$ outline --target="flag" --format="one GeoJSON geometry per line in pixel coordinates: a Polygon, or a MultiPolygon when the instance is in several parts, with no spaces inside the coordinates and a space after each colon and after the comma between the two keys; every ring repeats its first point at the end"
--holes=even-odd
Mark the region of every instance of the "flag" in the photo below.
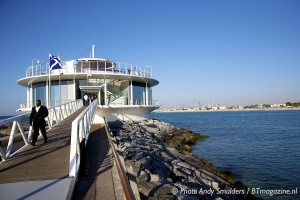
{"type": "Polygon", "coordinates": [[[62,67],[62,65],[60,61],[57,57],[54,56],[49,53],[50,65],[50,69],[52,70],[57,69],[61,69],[62,67]]]}

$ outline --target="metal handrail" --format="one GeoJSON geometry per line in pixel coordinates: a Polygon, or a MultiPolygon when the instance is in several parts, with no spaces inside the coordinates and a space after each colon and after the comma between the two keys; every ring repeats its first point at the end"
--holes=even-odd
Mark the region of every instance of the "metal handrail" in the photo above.
{"type": "Polygon", "coordinates": [[[87,143],[88,139],[93,122],[97,107],[97,101],[93,101],[88,107],[84,109],[81,113],[72,123],[71,139],[70,152],[69,174],[70,177],[75,177],[75,179],[78,175],[80,164],[80,146],[81,142],[85,141],[85,146],[87,143]]]}
{"type": "Polygon", "coordinates": [[[49,113],[47,118],[49,129],[58,124],[68,116],[73,113],[77,110],[83,106],[83,100],[80,99],[80,100],[73,101],[56,106],[49,108],[48,109],[49,113]]]}
{"type": "MultiPolygon", "coordinates": [[[[63,68],[59,70],[58,69],[59,73],[55,70],[49,70],[49,63],[34,65],[36,66],[29,66],[26,71],[26,77],[30,77],[43,75],[56,74],[60,74],[62,71],[64,74],[83,73],[108,73],[119,74],[135,76],[150,78],[152,77],[152,69],[151,65],[141,66],[134,65],[130,64],[116,62],[115,61],[113,66],[107,67],[106,68],[106,64],[103,65],[105,65],[104,69],[103,67],[98,67],[98,63],[96,67],[85,67],[81,66],[74,61],[70,66],[70,62],[62,62],[63,68]]],[[[103,62],[105,63],[109,63],[111,66],[111,62],[103,62]]],[[[93,61],[96,62],[98,61],[93,61]]]]}
{"type": "MultiPolygon", "coordinates": [[[[35,105],[35,101],[25,101],[20,103],[20,107],[19,107],[20,109],[24,108],[30,108],[34,106],[35,105]]],[[[74,98],[73,100],[69,99],[59,99],[61,100],[51,101],[50,103],[55,106],[63,104],[74,101],[74,98]]],[[[48,101],[46,100],[40,99],[43,105],[48,105],[48,101]]],[[[19,110],[19,109],[17,110],[18,112],[19,110]]]]}
{"type": "Polygon", "coordinates": [[[157,106],[159,105],[158,100],[154,100],[148,99],[148,101],[145,99],[133,99],[132,104],[132,105],[130,104],[131,100],[131,98],[129,97],[125,97],[121,96],[121,97],[111,100],[109,98],[108,105],[126,105],[133,106],[131,105],[146,106],[157,106]]]}
{"type": "Polygon", "coordinates": [[[121,162],[114,145],[111,138],[112,133],[109,128],[109,127],[105,118],[104,119],[106,133],[110,143],[115,160],[117,170],[120,177],[123,189],[126,199],[127,200],[134,200],[136,199],[133,191],[128,180],[127,175],[126,177],[126,172],[121,162]]]}
{"type": "MultiPolygon", "coordinates": [[[[29,130],[28,136],[26,139],[26,135],[20,119],[29,118],[30,114],[31,113],[27,113],[25,114],[24,114],[13,117],[6,119],[0,121],[0,125],[8,124],[13,123],[6,151],[3,150],[1,146],[0,147],[0,156],[2,159],[4,161],[11,157],[22,149],[27,145],[28,145],[31,140],[32,132],[33,128],[30,125],[29,130]],[[21,146],[20,148],[13,152],[12,151],[14,144],[14,139],[16,136],[17,129],[21,133],[23,141],[24,141],[25,145],[21,146]]],[[[61,105],[49,108],[48,107],[49,115],[45,118],[48,122],[48,130],[57,125],[65,118],[73,113],[81,107],[83,106],[83,104],[82,100],[78,100],[70,102],[61,105]]]]}

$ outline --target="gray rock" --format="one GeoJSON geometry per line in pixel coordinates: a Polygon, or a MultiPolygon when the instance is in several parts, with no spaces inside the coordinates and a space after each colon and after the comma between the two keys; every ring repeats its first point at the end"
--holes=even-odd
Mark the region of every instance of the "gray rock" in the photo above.
{"type": "Polygon", "coordinates": [[[139,192],[143,194],[144,196],[149,197],[153,195],[150,195],[151,191],[153,191],[156,187],[160,185],[160,183],[158,182],[138,182],[139,190],[139,192]]]}
{"type": "Polygon", "coordinates": [[[151,174],[150,177],[152,178],[150,178],[152,182],[155,182],[162,181],[162,177],[157,174],[151,174]]]}
{"type": "Polygon", "coordinates": [[[152,178],[148,173],[147,173],[143,171],[145,173],[143,173],[139,176],[137,177],[137,181],[140,182],[148,182],[153,179],[152,178]]]}
{"type": "Polygon", "coordinates": [[[195,167],[194,167],[189,164],[185,162],[180,161],[176,163],[176,165],[189,169],[190,169],[194,171],[195,169],[195,167]]]}

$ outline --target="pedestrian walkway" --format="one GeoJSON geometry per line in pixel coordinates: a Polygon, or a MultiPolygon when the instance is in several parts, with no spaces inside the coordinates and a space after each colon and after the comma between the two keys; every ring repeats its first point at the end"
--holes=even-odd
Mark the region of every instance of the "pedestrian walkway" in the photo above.
{"type": "Polygon", "coordinates": [[[6,161],[0,164],[0,199],[66,199],[72,180],[73,179],[68,177],[69,170],[70,148],[71,124],[74,119],[82,112],[85,107],[83,107],[72,114],[56,126],[47,131],[48,143],[43,144],[43,139],[38,140],[35,146],[28,145],[21,151],[6,161]]]}
{"type": "Polygon", "coordinates": [[[88,142],[86,151],[87,155],[86,160],[86,166],[81,173],[78,180],[73,197],[74,200],[84,199],[89,200],[100,199],[111,200],[118,199],[123,200],[125,197],[117,170],[114,164],[114,160],[112,150],[110,145],[106,134],[104,124],[96,124],[92,126],[92,131],[88,142]]]}

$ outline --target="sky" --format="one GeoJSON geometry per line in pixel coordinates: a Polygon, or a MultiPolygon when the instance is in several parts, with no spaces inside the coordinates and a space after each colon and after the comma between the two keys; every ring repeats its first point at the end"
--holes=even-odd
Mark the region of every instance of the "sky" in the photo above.
{"type": "Polygon", "coordinates": [[[19,1],[0,0],[0,111],[0,115],[14,115],[19,104],[26,101],[26,88],[16,84],[17,80],[25,77],[26,68],[31,65],[34,58],[39,59],[43,63],[48,62],[49,53],[60,56],[61,60],[65,61],[82,57],[89,57],[92,45],[96,45],[95,52],[96,57],[105,58],[118,62],[139,65],[152,65],[154,78],[161,83],[153,88],[153,98],[157,100],[162,107],[191,106],[211,104],[230,105],[248,105],[264,103],[280,103],[300,101],[300,0],[251,0],[247,1],[233,0],[125,0],[97,1],[86,0],[44,1],[35,0],[19,1]]]}

